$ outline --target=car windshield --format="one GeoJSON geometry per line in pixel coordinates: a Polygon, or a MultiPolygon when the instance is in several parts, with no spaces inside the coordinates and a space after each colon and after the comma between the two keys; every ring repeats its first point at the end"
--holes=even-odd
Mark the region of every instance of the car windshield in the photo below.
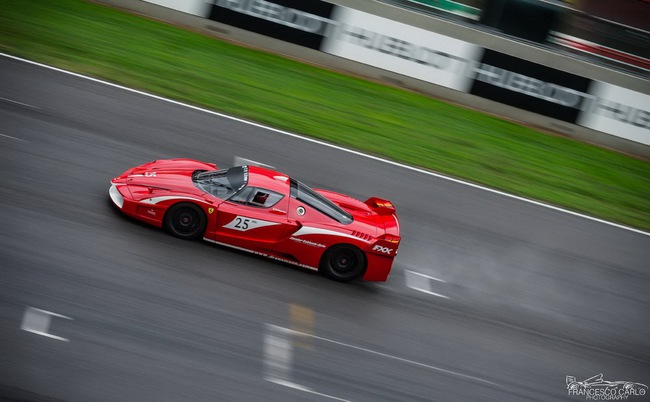
{"type": "Polygon", "coordinates": [[[341,208],[328,199],[306,185],[294,179],[291,179],[291,196],[335,220],[343,224],[348,224],[354,221],[352,216],[341,208]]]}
{"type": "Polygon", "coordinates": [[[198,188],[218,198],[226,200],[246,186],[248,179],[248,170],[246,166],[238,166],[227,169],[215,171],[201,171],[193,173],[193,181],[198,188]]]}

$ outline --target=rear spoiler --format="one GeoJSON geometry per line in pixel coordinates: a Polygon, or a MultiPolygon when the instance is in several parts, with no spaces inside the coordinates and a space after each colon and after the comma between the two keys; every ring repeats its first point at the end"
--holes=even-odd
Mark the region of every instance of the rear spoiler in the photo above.
{"type": "Polygon", "coordinates": [[[375,212],[380,215],[390,215],[395,214],[396,210],[395,206],[391,202],[387,200],[376,197],[371,197],[365,201],[365,204],[369,206],[375,212]]]}

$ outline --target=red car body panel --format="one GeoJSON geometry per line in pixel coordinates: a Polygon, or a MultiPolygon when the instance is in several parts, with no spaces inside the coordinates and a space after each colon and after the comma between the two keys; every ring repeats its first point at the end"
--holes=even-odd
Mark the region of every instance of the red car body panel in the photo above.
{"type": "Polygon", "coordinates": [[[350,222],[341,223],[310,205],[292,196],[291,178],[283,173],[261,167],[245,166],[246,184],[237,193],[241,193],[249,187],[274,193],[281,198],[270,207],[261,207],[234,201],[235,195],[226,201],[199,188],[193,180],[193,174],[197,171],[217,172],[216,165],[189,159],[173,159],[149,162],[129,170],[112,180],[109,193],[116,206],[126,215],[158,227],[162,227],[169,208],[178,203],[191,203],[200,207],[207,219],[204,240],[240,249],[288,263],[311,269],[318,270],[325,252],[333,246],[343,244],[357,247],[365,256],[366,268],[361,279],[369,281],[384,281],[388,278],[401,239],[398,219],[393,205],[388,201],[373,197],[364,202],[345,195],[323,190],[314,190],[345,211],[353,218],[350,222]]]}

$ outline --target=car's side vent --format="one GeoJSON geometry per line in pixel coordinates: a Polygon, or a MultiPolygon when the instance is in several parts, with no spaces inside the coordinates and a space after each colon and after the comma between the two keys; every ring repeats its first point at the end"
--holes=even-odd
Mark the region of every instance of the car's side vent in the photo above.
{"type": "Polygon", "coordinates": [[[366,234],[358,231],[353,231],[352,234],[354,236],[362,239],[367,241],[371,241],[372,240],[372,236],[366,234]]]}

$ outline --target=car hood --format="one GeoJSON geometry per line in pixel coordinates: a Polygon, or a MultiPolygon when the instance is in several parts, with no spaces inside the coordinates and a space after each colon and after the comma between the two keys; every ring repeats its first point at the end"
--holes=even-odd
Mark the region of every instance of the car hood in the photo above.
{"type": "Polygon", "coordinates": [[[188,195],[201,196],[205,194],[195,186],[192,180],[192,174],[197,170],[215,170],[216,165],[185,159],[172,159],[151,162],[138,166],[126,172],[113,180],[113,184],[126,184],[133,197],[136,199],[145,198],[164,193],[184,194],[188,195]]]}

